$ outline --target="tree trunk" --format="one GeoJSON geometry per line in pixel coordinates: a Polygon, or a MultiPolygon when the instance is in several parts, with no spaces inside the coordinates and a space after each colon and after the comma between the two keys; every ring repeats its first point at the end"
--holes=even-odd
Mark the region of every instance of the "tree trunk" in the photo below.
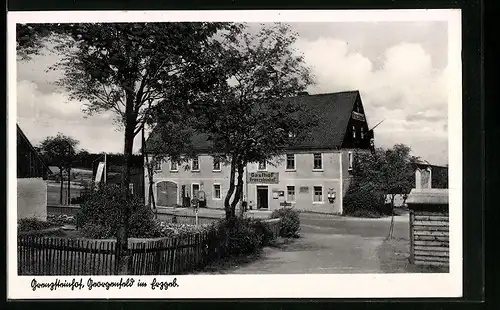
{"type": "Polygon", "coordinates": [[[231,205],[230,201],[235,189],[234,180],[235,182],[236,161],[236,156],[232,156],[230,170],[230,185],[227,194],[225,198],[224,204],[226,216],[226,220],[229,220],[234,217],[232,214],[231,209],[231,205]]]}
{"type": "Polygon", "coordinates": [[[67,198],[68,196],[67,204],[70,205],[71,203],[71,168],[68,168],[68,182],[67,180],[68,189],[67,198]]]}
{"type": "Polygon", "coordinates": [[[392,239],[393,235],[394,223],[394,201],[395,195],[391,195],[391,221],[389,230],[388,239],[392,239]]]}
{"type": "Polygon", "coordinates": [[[243,189],[243,181],[244,163],[238,161],[237,166],[238,178],[237,182],[235,195],[234,199],[231,204],[231,213],[234,218],[235,215],[235,210],[236,206],[242,197],[243,189]]]}
{"type": "Polygon", "coordinates": [[[148,173],[148,178],[149,182],[148,187],[149,188],[148,195],[148,206],[154,210],[155,219],[157,219],[157,211],[154,196],[153,190],[154,174],[154,169],[152,165],[150,165],[149,160],[147,153],[145,155],[146,161],[146,165],[148,173]]]}
{"type": "Polygon", "coordinates": [[[64,184],[63,175],[63,168],[60,167],[59,170],[60,168],[60,205],[63,205],[63,182],[64,184]]]}
{"type": "MultiPolygon", "coordinates": [[[[121,188],[124,201],[129,201],[130,168],[134,137],[134,133],[136,125],[136,117],[133,112],[133,94],[127,94],[126,107],[125,137],[124,142],[124,152],[122,169],[121,188]]],[[[126,202],[122,215],[121,224],[118,231],[117,240],[117,252],[118,256],[117,265],[117,271],[119,275],[128,275],[128,266],[130,255],[128,248],[128,230],[130,214],[131,214],[130,205],[126,202]]]]}

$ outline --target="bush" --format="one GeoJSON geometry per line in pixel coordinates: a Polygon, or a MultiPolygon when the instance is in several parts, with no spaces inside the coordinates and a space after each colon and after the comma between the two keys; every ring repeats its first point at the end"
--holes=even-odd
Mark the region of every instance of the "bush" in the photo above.
{"type": "Polygon", "coordinates": [[[76,224],[76,220],[75,216],[68,215],[64,214],[60,214],[58,215],[48,215],[47,217],[47,221],[55,225],[62,226],[69,224],[75,225],[76,224]]]}
{"type": "MultiPolygon", "coordinates": [[[[378,192],[368,184],[359,184],[353,183],[349,188],[344,199],[344,214],[349,216],[360,217],[379,217],[386,213],[387,211],[385,207],[385,194],[378,192]]],[[[390,208],[389,213],[390,215],[390,208]]]]}
{"type": "Polygon", "coordinates": [[[251,219],[234,218],[234,219],[222,221],[220,228],[223,233],[222,238],[227,238],[227,250],[228,254],[233,255],[251,254],[256,252],[259,250],[262,243],[262,236],[258,234],[254,227],[251,219]]]}
{"type": "Polygon", "coordinates": [[[197,225],[199,226],[187,224],[168,223],[160,221],[156,221],[158,236],[161,237],[172,237],[177,236],[194,235],[194,234],[206,232],[212,229],[212,225],[197,225]]]}
{"type": "Polygon", "coordinates": [[[19,220],[18,221],[18,232],[26,232],[43,230],[57,226],[49,222],[40,220],[36,218],[24,218],[19,220]]]}
{"type": "Polygon", "coordinates": [[[286,208],[280,208],[282,209],[274,210],[271,215],[271,218],[281,218],[280,225],[280,236],[287,238],[294,237],[298,236],[298,233],[300,229],[300,219],[298,211],[292,209],[286,208]]]}
{"type": "Polygon", "coordinates": [[[154,219],[152,211],[140,201],[138,197],[133,195],[127,200],[124,199],[120,187],[113,185],[101,185],[96,191],[92,191],[86,196],[79,212],[76,217],[77,227],[81,228],[82,234],[87,237],[92,238],[107,238],[116,237],[120,226],[123,213],[126,206],[131,209],[131,215],[129,219],[129,237],[153,237],[158,236],[157,224],[154,219]]]}
{"type": "Polygon", "coordinates": [[[256,219],[252,220],[251,219],[251,224],[257,235],[258,235],[261,240],[261,246],[266,246],[270,244],[273,238],[273,234],[268,225],[268,224],[260,220],[256,219]]]}

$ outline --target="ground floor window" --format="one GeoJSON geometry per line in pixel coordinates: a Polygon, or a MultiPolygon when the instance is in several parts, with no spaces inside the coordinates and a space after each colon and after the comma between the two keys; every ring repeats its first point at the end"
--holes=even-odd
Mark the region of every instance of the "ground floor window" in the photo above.
{"type": "Polygon", "coordinates": [[[313,193],[313,202],[323,202],[323,190],[322,186],[314,186],[313,193]]]}
{"type": "Polygon", "coordinates": [[[214,199],[221,199],[221,185],[219,184],[214,184],[214,191],[213,195],[214,199]]]}
{"type": "Polygon", "coordinates": [[[295,201],[295,186],[287,186],[287,201],[295,201]]]}

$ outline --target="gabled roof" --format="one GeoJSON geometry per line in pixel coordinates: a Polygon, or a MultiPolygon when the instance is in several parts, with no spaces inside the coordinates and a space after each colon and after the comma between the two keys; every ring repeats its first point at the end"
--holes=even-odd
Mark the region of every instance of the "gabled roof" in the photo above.
{"type": "MultiPolygon", "coordinates": [[[[357,100],[361,100],[359,91],[349,91],[333,93],[317,94],[310,95],[305,94],[283,99],[284,101],[300,105],[306,110],[314,115],[317,121],[317,126],[312,127],[309,137],[294,145],[291,149],[296,150],[323,150],[340,149],[344,139],[354,106],[357,100]]],[[[198,152],[205,152],[211,150],[211,143],[207,139],[207,135],[203,133],[197,133],[190,139],[198,152]]],[[[160,139],[160,133],[154,129],[146,141],[146,152],[152,152],[147,143],[152,140],[160,139]]]]}
{"type": "Polygon", "coordinates": [[[17,128],[17,137],[22,139],[27,146],[28,146],[30,150],[36,157],[42,165],[44,169],[49,175],[53,174],[51,170],[47,165],[35,148],[33,146],[22,130],[18,124],[16,124],[17,128]]]}

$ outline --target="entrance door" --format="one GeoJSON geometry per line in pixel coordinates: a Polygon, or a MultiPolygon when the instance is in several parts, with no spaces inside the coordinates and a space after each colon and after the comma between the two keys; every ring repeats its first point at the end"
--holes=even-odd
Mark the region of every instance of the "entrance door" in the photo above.
{"type": "Polygon", "coordinates": [[[268,187],[266,186],[257,186],[257,208],[260,209],[268,209],[268,187]]]}
{"type": "Polygon", "coordinates": [[[157,185],[157,205],[160,206],[173,206],[173,205],[177,204],[177,184],[173,182],[167,181],[162,181],[164,182],[159,182],[157,185]]]}

